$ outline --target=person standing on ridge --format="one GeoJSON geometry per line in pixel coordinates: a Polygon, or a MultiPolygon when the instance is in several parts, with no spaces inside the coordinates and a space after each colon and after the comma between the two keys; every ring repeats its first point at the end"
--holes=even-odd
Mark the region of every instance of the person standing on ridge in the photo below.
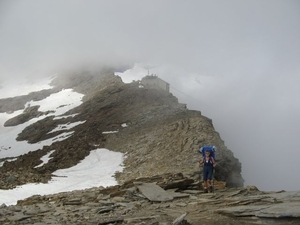
{"type": "Polygon", "coordinates": [[[204,193],[208,193],[208,189],[211,193],[213,190],[212,184],[211,182],[213,174],[213,171],[216,165],[216,163],[214,159],[211,155],[211,151],[207,150],[206,152],[205,150],[205,155],[199,162],[199,166],[204,165],[203,170],[204,191],[204,193]]]}

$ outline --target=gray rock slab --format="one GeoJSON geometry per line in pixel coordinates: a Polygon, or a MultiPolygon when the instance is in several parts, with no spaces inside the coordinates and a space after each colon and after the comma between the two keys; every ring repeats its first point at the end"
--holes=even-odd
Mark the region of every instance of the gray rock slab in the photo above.
{"type": "Polygon", "coordinates": [[[186,217],[187,213],[182,214],[180,217],[179,217],[175,219],[172,223],[172,225],[177,225],[181,224],[181,223],[184,219],[186,217]]]}
{"type": "Polygon", "coordinates": [[[226,215],[239,217],[242,216],[252,216],[270,218],[300,218],[300,202],[284,202],[286,203],[281,203],[265,205],[252,205],[244,206],[228,207],[219,209],[214,212],[218,212],[217,213],[226,215]]]}
{"type": "Polygon", "coordinates": [[[31,217],[33,216],[25,215],[22,213],[16,213],[12,216],[10,216],[7,218],[11,221],[21,221],[31,217]]]}
{"type": "Polygon", "coordinates": [[[255,214],[257,217],[280,218],[300,218],[300,203],[298,202],[290,202],[288,203],[281,203],[272,205],[268,208],[263,209],[255,214]]]}
{"type": "Polygon", "coordinates": [[[204,191],[194,190],[186,190],[182,191],[183,193],[192,194],[198,194],[203,192],[204,191]]]}
{"type": "Polygon", "coordinates": [[[275,198],[278,200],[286,202],[295,201],[300,201],[300,191],[289,191],[285,192],[275,193],[269,194],[265,194],[270,197],[275,198]]]}
{"type": "Polygon", "coordinates": [[[219,209],[215,211],[217,213],[226,215],[231,216],[239,217],[243,216],[254,216],[260,211],[266,209],[270,207],[270,205],[262,205],[256,206],[250,205],[248,206],[244,206],[228,207],[219,209]]]}
{"type": "Polygon", "coordinates": [[[166,191],[174,198],[185,198],[190,197],[190,194],[177,192],[172,192],[166,191]]]}
{"type": "Polygon", "coordinates": [[[138,186],[137,187],[142,194],[148,199],[151,201],[155,201],[160,202],[169,201],[173,200],[173,198],[172,194],[169,193],[157,185],[153,183],[144,183],[138,186]]]}

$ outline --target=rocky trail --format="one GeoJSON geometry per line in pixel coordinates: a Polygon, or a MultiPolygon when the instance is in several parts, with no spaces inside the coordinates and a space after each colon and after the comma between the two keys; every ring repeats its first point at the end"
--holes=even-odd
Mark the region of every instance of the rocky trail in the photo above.
{"type": "Polygon", "coordinates": [[[9,206],[1,205],[0,210],[0,223],[4,225],[13,224],[32,224],[36,225],[47,224],[76,224],[81,225],[86,224],[105,225],[103,224],[118,225],[128,224],[139,225],[186,225],[219,224],[230,225],[253,224],[288,224],[292,225],[300,223],[300,192],[261,192],[254,186],[235,188],[226,188],[222,185],[217,183],[213,193],[203,193],[200,183],[179,174],[166,174],[159,176],[141,178],[132,180],[123,184],[106,188],[98,187],[80,191],[75,191],[43,196],[33,196],[24,200],[20,200],[16,206],[9,206]]]}

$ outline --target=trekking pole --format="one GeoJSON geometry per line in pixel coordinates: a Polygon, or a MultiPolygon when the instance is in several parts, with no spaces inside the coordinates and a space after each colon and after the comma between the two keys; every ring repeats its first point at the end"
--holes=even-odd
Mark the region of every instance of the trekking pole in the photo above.
{"type": "Polygon", "coordinates": [[[213,168],[213,176],[212,174],[213,179],[212,184],[213,188],[212,189],[212,193],[214,193],[215,189],[214,184],[215,178],[214,174],[215,176],[215,168],[213,168]]]}
{"type": "Polygon", "coordinates": [[[202,178],[202,177],[201,173],[202,175],[201,171],[202,173],[201,169],[201,165],[199,165],[199,186],[198,184],[199,188],[199,190],[201,186],[202,186],[202,189],[203,187],[203,185],[202,185],[201,184],[202,178]]]}

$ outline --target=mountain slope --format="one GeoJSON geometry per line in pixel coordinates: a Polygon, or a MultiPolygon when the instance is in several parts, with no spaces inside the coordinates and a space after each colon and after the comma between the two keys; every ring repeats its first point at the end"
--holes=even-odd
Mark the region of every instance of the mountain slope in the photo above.
{"type": "MultiPolygon", "coordinates": [[[[200,146],[210,144],[216,145],[218,149],[217,157],[218,163],[215,176],[217,180],[226,181],[228,186],[243,186],[243,181],[241,174],[241,165],[230,150],[225,146],[223,141],[215,130],[210,119],[202,116],[200,112],[186,109],[185,105],[179,103],[176,97],[164,91],[140,88],[137,83],[124,84],[120,77],[113,75],[111,71],[106,70],[92,74],[86,72],[69,74],[63,77],[58,77],[52,81],[53,88],[46,93],[54,93],[64,88],[72,88],[77,91],[85,94],[82,104],[66,113],[71,117],[56,119],[51,115],[25,128],[18,136],[18,141],[25,140],[31,143],[36,143],[56,136],[64,131],[49,132],[59,125],[78,122],[83,122],[70,130],[74,132],[71,136],[62,141],[54,143],[50,146],[44,146],[41,150],[28,153],[19,157],[16,161],[6,162],[0,169],[1,178],[0,188],[9,188],[29,182],[47,182],[51,177],[51,173],[58,169],[71,167],[88,155],[90,151],[98,147],[106,148],[111,150],[125,153],[124,171],[116,175],[116,178],[121,184],[131,179],[143,176],[150,176],[172,172],[181,172],[187,176],[199,179],[199,169],[197,165],[200,155],[196,152],[200,146]],[[57,150],[51,154],[52,159],[46,164],[41,167],[33,168],[39,164],[39,158],[54,149],[57,150]],[[12,182],[6,179],[13,175],[16,179],[12,182]]],[[[28,108],[24,109],[22,117],[15,117],[6,124],[13,125],[23,123],[27,119],[40,116],[38,108],[28,108]]],[[[9,107],[5,102],[12,102],[17,98],[1,99],[0,105],[6,105],[5,111],[13,111],[23,106],[13,104],[9,107]]],[[[41,98],[38,91],[17,99],[17,103],[23,98],[27,100],[37,98],[41,98]]],[[[43,91],[43,97],[45,97],[45,91],[43,91]]]]}

